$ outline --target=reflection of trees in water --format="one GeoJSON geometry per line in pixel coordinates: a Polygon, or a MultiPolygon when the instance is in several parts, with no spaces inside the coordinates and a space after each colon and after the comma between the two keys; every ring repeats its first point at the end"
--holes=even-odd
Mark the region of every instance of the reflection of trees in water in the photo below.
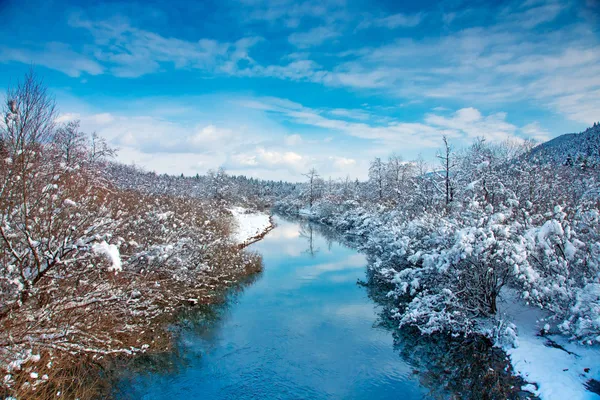
{"type": "MultiPolygon", "coordinates": [[[[482,337],[454,338],[442,334],[432,335],[423,335],[415,328],[398,328],[398,323],[391,318],[391,309],[399,307],[386,294],[393,288],[387,283],[376,281],[372,273],[367,270],[367,282],[363,282],[371,299],[381,307],[377,326],[383,327],[392,333],[394,340],[394,348],[404,360],[413,366],[421,384],[430,391],[429,396],[438,399],[465,399],[469,400],[504,399],[534,399],[533,394],[519,390],[526,383],[520,378],[514,376],[512,367],[503,350],[493,347],[488,339],[482,337]]],[[[321,224],[312,223],[300,218],[288,218],[284,218],[300,224],[306,231],[310,226],[310,232],[316,232],[327,240],[329,245],[336,242],[355,249],[360,242],[360,238],[341,235],[331,228],[321,224]]],[[[372,263],[374,258],[367,254],[367,262],[372,263]]]]}
{"type": "Polygon", "coordinates": [[[308,254],[313,258],[320,249],[315,249],[314,244],[313,225],[308,223],[300,225],[299,236],[307,240],[308,242],[308,248],[304,252],[308,254]]]}
{"type": "Polygon", "coordinates": [[[415,368],[414,372],[419,378],[420,383],[430,391],[429,396],[438,399],[516,399],[535,398],[532,394],[519,389],[526,383],[521,378],[514,376],[511,364],[502,350],[492,346],[491,342],[483,337],[453,338],[443,334],[423,335],[415,328],[398,328],[398,323],[391,318],[391,309],[395,307],[386,295],[391,288],[373,284],[370,280],[363,284],[367,289],[369,297],[382,307],[377,326],[384,327],[392,332],[394,340],[394,348],[406,362],[410,363],[415,368]]]}
{"type": "Polygon", "coordinates": [[[300,237],[307,239],[308,243],[308,249],[304,251],[312,256],[313,256],[321,249],[314,247],[314,241],[317,235],[323,238],[327,245],[327,249],[330,251],[334,243],[337,243],[349,247],[354,248],[355,244],[352,237],[344,237],[330,227],[325,225],[310,221],[305,218],[287,215],[280,215],[283,219],[300,225],[299,234],[300,237]]]}
{"type": "Polygon", "coordinates": [[[260,277],[261,272],[250,276],[223,292],[214,293],[215,302],[211,304],[200,304],[181,309],[175,319],[166,329],[165,338],[172,334],[174,338],[172,348],[165,352],[141,354],[131,358],[119,359],[105,372],[111,376],[115,390],[114,395],[120,398],[132,398],[131,394],[125,393],[120,389],[133,386],[130,383],[140,378],[144,379],[152,375],[175,375],[181,372],[190,365],[190,361],[186,356],[186,348],[178,343],[181,338],[183,332],[199,337],[209,342],[218,335],[230,311],[231,305],[237,303],[239,297],[243,291],[260,277]]]}
{"type": "MultiPolygon", "coordinates": [[[[368,273],[368,281],[364,283],[370,298],[382,308],[377,325],[390,331],[394,339],[394,348],[404,360],[414,367],[414,371],[420,383],[430,391],[429,396],[438,399],[465,399],[469,400],[534,398],[531,394],[520,390],[525,383],[519,378],[512,375],[512,368],[505,355],[500,349],[494,348],[487,339],[479,337],[463,339],[451,338],[445,335],[421,335],[418,330],[410,328],[397,328],[398,323],[390,318],[392,308],[397,307],[386,295],[391,288],[379,282],[374,282],[372,275],[368,273]]],[[[218,334],[230,310],[230,306],[236,302],[238,295],[260,275],[255,275],[230,290],[221,297],[222,301],[209,305],[200,305],[182,310],[175,323],[170,328],[176,336],[183,330],[204,339],[208,342],[218,334]]],[[[126,371],[116,374],[115,382],[153,374],[167,375],[176,374],[190,364],[183,347],[175,345],[172,351],[158,354],[141,355],[126,361],[115,370],[126,371]]],[[[317,234],[326,239],[329,249],[333,243],[340,243],[354,248],[353,237],[343,237],[330,228],[301,219],[285,218],[300,224],[300,236],[308,240],[308,248],[306,252],[313,256],[320,250],[313,245],[317,234]]],[[[119,397],[127,399],[127,393],[119,393],[119,397]]]]}

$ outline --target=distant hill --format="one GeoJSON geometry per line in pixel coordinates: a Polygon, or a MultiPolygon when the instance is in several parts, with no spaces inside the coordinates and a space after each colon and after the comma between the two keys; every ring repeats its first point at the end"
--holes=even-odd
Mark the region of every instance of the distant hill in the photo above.
{"type": "Polygon", "coordinates": [[[600,168],[600,123],[594,123],[593,126],[580,133],[575,133],[565,134],[537,146],[529,153],[529,158],[539,162],[550,162],[562,165],[568,165],[581,168],[600,168]]]}

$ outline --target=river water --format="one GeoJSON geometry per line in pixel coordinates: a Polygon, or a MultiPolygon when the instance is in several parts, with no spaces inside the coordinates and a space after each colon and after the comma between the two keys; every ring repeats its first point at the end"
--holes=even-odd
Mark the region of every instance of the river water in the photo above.
{"type": "Polygon", "coordinates": [[[171,354],[166,371],[127,374],[119,385],[118,397],[125,399],[418,399],[427,398],[427,391],[421,387],[411,365],[403,360],[394,349],[394,339],[388,330],[377,326],[378,308],[357,281],[365,278],[366,257],[352,249],[328,239],[310,226],[276,218],[277,227],[262,240],[250,248],[263,254],[264,272],[241,292],[233,295],[209,322],[192,323],[180,332],[176,356],[171,354]]]}

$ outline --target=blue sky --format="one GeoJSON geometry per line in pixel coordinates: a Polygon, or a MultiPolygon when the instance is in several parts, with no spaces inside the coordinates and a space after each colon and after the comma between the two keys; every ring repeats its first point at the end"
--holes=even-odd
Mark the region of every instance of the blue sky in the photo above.
{"type": "Polygon", "coordinates": [[[62,121],[79,118],[85,131],[97,131],[119,149],[119,160],[160,172],[190,175],[223,165],[230,173],[277,179],[301,180],[301,173],[314,166],[325,177],[365,177],[370,159],[397,154],[408,160],[421,155],[432,162],[444,133],[456,147],[464,146],[480,135],[497,142],[508,138],[546,140],[563,133],[580,131],[600,119],[600,4],[597,0],[493,2],[483,1],[412,2],[347,0],[258,0],[106,2],[11,0],[0,2],[0,71],[2,87],[14,82],[32,65],[57,96],[62,121]]]}

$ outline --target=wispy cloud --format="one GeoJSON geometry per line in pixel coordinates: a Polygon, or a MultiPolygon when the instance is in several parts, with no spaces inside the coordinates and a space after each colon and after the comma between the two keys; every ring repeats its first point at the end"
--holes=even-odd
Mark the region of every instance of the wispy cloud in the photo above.
{"type": "Polygon", "coordinates": [[[347,17],[347,13],[345,10],[345,1],[335,0],[306,0],[302,1],[288,0],[242,0],[241,4],[245,6],[243,13],[249,20],[260,21],[265,21],[274,24],[282,24],[286,27],[291,28],[296,28],[306,19],[316,19],[327,22],[331,22],[339,19],[343,19],[347,17]]]}
{"type": "Polygon", "coordinates": [[[104,71],[104,67],[92,58],[78,53],[72,50],[69,45],[62,43],[54,42],[50,42],[40,47],[36,47],[29,49],[17,48],[6,46],[0,46],[0,62],[5,62],[14,61],[28,64],[35,63],[46,67],[52,69],[58,70],[72,77],[78,77],[85,73],[92,75],[102,74],[104,71]]]}
{"type": "Polygon", "coordinates": [[[297,153],[292,151],[287,151],[267,150],[262,147],[258,147],[251,151],[247,151],[233,154],[229,157],[229,161],[225,165],[232,168],[241,168],[245,169],[260,168],[276,169],[285,168],[291,172],[297,174],[303,172],[309,168],[308,159],[297,153]]]}
{"type": "Polygon", "coordinates": [[[415,27],[421,23],[424,17],[423,13],[410,14],[399,13],[377,18],[370,16],[361,22],[357,27],[357,29],[364,29],[372,27],[377,27],[390,29],[415,27]]]}
{"type": "Polygon", "coordinates": [[[302,48],[307,48],[320,45],[326,42],[336,38],[340,36],[340,34],[331,28],[322,26],[319,26],[305,32],[295,32],[289,36],[289,42],[297,47],[302,48]]]}
{"type": "Polygon", "coordinates": [[[544,142],[550,139],[551,136],[549,132],[542,128],[538,122],[534,122],[526,125],[521,129],[526,138],[531,139],[537,142],[544,142]]]}
{"type": "Polygon", "coordinates": [[[87,112],[68,109],[72,116],[78,112],[89,128],[98,130],[120,148],[123,159],[146,163],[154,154],[162,165],[180,169],[183,161],[171,163],[169,156],[192,163],[183,173],[221,165],[276,176],[278,168],[293,174],[310,165],[318,165],[336,177],[346,170],[358,171],[372,154],[384,155],[392,148],[410,153],[437,149],[441,133],[462,144],[479,135],[495,141],[511,137],[542,139],[597,121],[600,107],[600,39],[596,5],[584,0],[538,0],[478,3],[469,7],[453,1],[422,9],[397,4],[393,12],[377,2],[367,5],[349,0],[238,0],[235,7],[198,7],[202,20],[185,14],[191,10],[181,4],[162,9],[132,7],[113,5],[55,10],[56,29],[36,29],[27,12],[21,10],[26,22],[8,18],[6,32],[17,26],[0,47],[0,62],[9,66],[34,63],[64,73],[58,85],[63,93],[101,99],[97,109],[87,112]],[[186,96],[188,92],[201,94],[221,92],[226,96],[213,101],[225,105],[219,109],[186,96]],[[120,110],[105,103],[104,82],[128,101],[120,110]],[[164,99],[144,101],[146,93],[164,89],[164,99]]]}
{"type": "Polygon", "coordinates": [[[477,137],[483,137],[489,140],[497,142],[513,138],[533,138],[538,140],[546,134],[538,124],[532,124],[521,128],[507,121],[507,114],[502,112],[485,115],[473,107],[463,108],[447,115],[428,113],[418,122],[405,122],[395,119],[388,118],[383,121],[357,122],[352,120],[353,110],[338,109],[334,110],[316,109],[305,107],[292,103],[292,107],[285,107],[285,102],[277,104],[270,104],[271,98],[257,99],[251,102],[242,102],[246,107],[266,110],[294,123],[335,131],[345,135],[373,141],[389,148],[400,146],[405,149],[412,149],[439,148],[441,135],[445,135],[458,142],[464,144],[477,137]]]}
{"type": "Polygon", "coordinates": [[[520,8],[522,11],[514,15],[515,11],[511,6],[504,10],[504,15],[508,18],[513,18],[513,22],[526,28],[532,28],[545,23],[553,21],[564,9],[568,7],[568,3],[563,1],[562,2],[556,1],[549,2],[543,1],[525,1],[520,8]]]}
{"type": "Polygon", "coordinates": [[[259,47],[274,38],[263,39],[260,35],[240,36],[236,39],[225,41],[208,37],[200,37],[194,40],[165,36],[136,26],[127,18],[115,16],[107,19],[91,19],[83,13],[72,13],[68,23],[73,30],[89,32],[93,41],[75,49],[66,43],[56,42],[19,48],[4,45],[0,50],[0,61],[36,62],[72,76],[109,74],[130,78],[177,69],[197,71],[206,76],[232,76],[244,78],[272,78],[291,81],[317,83],[324,86],[371,92],[390,97],[417,99],[459,99],[467,103],[504,103],[532,101],[578,122],[591,123],[596,117],[591,110],[580,110],[599,106],[600,40],[586,19],[572,19],[561,22],[561,15],[575,12],[576,5],[552,0],[509,3],[497,10],[488,6],[441,14],[427,13],[428,20],[457,24],[458,29],[449,29],[441,35],[393,36],[365,43],[360,36],[363,28],[376,27],[391,29],[417,26],[424,22],[424,12],[384,14],[373,11],[368,14],[351,13],[343,1],[243,0],[242,9],[251,21],[284,22],[287,40],[293,47],[307,50],[327,45],[329,52],[290,52],[284,47],[268,48],[280,52],[266,58],[259,47]],[[544,26],[553,22],[552,30],[544,26]]]}
{"type": "Polygon", "coordinates": [[[201,38],[196,41],[188,41],[176,38],[162,36],[155,33],[134,27],[126,20],[116,17],[108,20],[94,21],[87,19],[79,14],[73,14],[69,20],[71,27],[88,30],[94,38],[94,45],[88,47],[87,51],[92,53],[96,59],[106,64],[114,75],[122,77],[136,77],[159,71],[164,63],[179,69],[184,68],[212,71],[220,69],[228,70],[235,69],[234,65],[241,61],[253,63],[247,51],[261,39],[257,37],[249,37],[240,39],[234,42],[221,42],[213,39],[201,38]]]}

